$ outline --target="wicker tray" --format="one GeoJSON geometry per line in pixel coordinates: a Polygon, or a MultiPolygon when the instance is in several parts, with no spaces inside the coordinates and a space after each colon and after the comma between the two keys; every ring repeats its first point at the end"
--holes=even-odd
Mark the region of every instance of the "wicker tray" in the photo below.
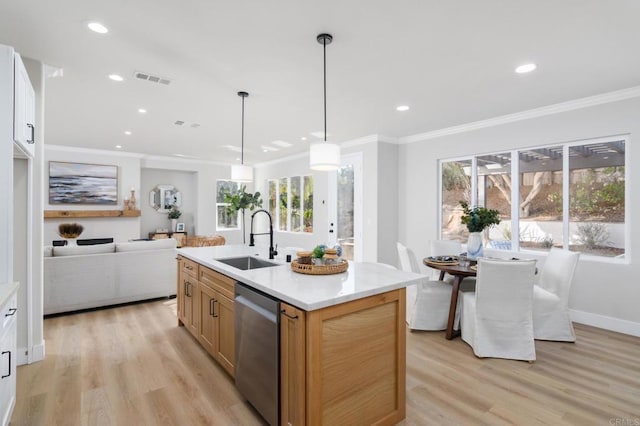
{"type": "Polygon", "coordinates": [[[344,260],[340,263],[333,265],[323,265],[301,264],[294,260],[292,260],[291,267],[292,271],[299,273],[311,275],[325,275],[336,274],[341,273],[347,271],[348,267],[348,262],[344,260]]]}

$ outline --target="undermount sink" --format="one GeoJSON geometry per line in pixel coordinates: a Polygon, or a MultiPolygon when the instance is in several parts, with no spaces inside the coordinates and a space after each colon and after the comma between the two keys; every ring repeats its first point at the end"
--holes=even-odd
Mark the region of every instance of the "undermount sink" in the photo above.
{"type": "Polygon", "coordinates": [[[272,262],[268,261],[252,256],[245,256],[241,257],[230,258],[220,259],[214,259],[217,261],[228,265],[241,270],[248,270],[268,267],[277,266],[279,264],[272,262]]]}

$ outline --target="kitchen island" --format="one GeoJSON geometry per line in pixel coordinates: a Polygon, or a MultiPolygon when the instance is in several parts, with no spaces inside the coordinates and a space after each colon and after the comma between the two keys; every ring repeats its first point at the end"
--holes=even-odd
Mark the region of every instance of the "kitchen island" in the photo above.
{"type": "Polygon", "coordinates": [[[223,367],[234,377],[234,308],[233,295],[237,281],[280,300],[280,425],[351,424],[395,424],[405,418],[405,382],[406,356],[405,327],[405,286],[422,283],[427,277],[393,269],[373,263],[350,263],[348,271],[340,274],[321,276],[297,274],[287,264],[242,271],[217,260],[243,256],[255,256],[267,261],[266,250],[241,245],[179,249],[178,306],[179,325],[185,326],[223,367]]]}

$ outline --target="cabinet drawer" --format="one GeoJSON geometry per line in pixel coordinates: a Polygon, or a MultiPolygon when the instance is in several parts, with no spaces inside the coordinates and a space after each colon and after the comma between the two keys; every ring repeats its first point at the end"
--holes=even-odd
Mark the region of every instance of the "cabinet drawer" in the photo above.
{"type": "Polygon", "coordinates": [[[0,308],[0,336],[4,334],[4,332],[9,326],[11,322],[17,315],[17,293],[13,293],[15,294],[0,308]]]}
{"type": "Polygon", "coordinates": [[[192,276],[197,279],[198,275],[198,263],[195,262],[185,258],[180,258],[180,270],[187,274],[192,276]]]}
{"type": "Polygon", "coordinates": [[[200,266],[199,279],[200,283],[218,291],[232,300],[234,299],[235,280],[231,278],[205,267],[200,266]]]}

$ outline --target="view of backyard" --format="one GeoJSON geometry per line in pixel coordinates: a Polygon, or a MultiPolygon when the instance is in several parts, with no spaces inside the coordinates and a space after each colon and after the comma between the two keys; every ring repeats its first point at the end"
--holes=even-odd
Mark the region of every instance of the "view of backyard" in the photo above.
{"type": "MultiPolygon", "coordinates": [[[[624,255],[625,189],[624,142],[616,142],[569,146],[569,177],[568,202],[569,250],[609,257],[624,255]]],[[[519,186],[518,223],[520,248],[548,251],[553,246],[563,247],[563,181],[562,162],[563,146],[523,151],[518,153],[520,164],[519,186]]],[[[477,204],[500,212],[502,223],[487,233],[485,241],[495,248],[510,249],[512,245],[511,224],[511,152],[477,157],[476,164],[477,187],[476,192],[477,204]]],[[[455,239],[466,242],[468,232],[460,222],[462,210],[459,204],[461,200],[472,201],[472,159],[442,162],[442,238],[455,239]]]]}

